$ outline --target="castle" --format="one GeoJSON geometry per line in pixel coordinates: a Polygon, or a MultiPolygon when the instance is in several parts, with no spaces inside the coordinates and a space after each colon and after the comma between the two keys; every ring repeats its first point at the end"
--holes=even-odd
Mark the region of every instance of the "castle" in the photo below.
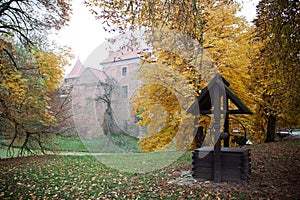
{"type": "Polygon", "coordinates": [[[70,73],[64,78],[65,85],[72,89],[72,104],[73,118],[78,133],[81,137],[92,138],[102,137],[103,133],[102,124],[107,103],[98,97],[105,97],[108,92],[104,85],[108,84],[112,84],[113,90],[111,97],[112,113],[119,127],[129,134],[136,136],[143,130],[135,125],[136,119],[135,115],[131,114],[131,109],[130,100],[135,93],[140,83],[136,78],[136,72],[138,69],[138,63],[141,59],[139,55],[140,50],[122,50],[108,53],[109,55],[105,60],[101,62],[97,68],[85,67],[79,59],[78,59],[70,73]],[[113,84],[108,82],[113,80],[113,84]]]}

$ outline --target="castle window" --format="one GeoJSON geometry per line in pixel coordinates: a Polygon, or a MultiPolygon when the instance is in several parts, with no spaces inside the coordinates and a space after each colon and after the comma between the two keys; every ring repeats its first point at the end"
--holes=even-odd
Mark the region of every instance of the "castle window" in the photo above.
{"type": "Polygon", "coordinates": [[[123,67],[122,70],[122,76],[126,76],[127,74],[127,67],[123,67]]]}

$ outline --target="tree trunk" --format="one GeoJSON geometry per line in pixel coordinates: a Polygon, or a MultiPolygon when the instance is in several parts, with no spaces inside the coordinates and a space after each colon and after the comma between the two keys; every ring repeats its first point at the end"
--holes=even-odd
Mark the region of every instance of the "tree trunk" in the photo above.
{"type": "Polygon", "coordinates": [[[267,132],[267,136],[265,140],[265,142],[274,142],[275,140],[275,133],[276,121],[276,117],[274,115],[270,115],[268,118],[267,132]]]}
{"type": "Polygon", "coordinates": [[[110,104],[108,104],[104,115],[103,126],[104,133],[111,139],[112,137],[112,135],[117,135],[126,134],[118,125],[115,120],[113,116],[112,111],[110,104]]]}
{"type": "Polygon", "coordinates": [[[108,147],[113,147],[111,146],[117,145],[117,146],[121,145],[120,141],[115,140],[113,137],[113,135],[119,135],[126,134],[118,125],[115,120],[111,111],[111,108],[108,107],[105,112],[104,115],[103,123],[102,125],[104,133],[107,137],[108,138],[107,143],[108,147]]]}

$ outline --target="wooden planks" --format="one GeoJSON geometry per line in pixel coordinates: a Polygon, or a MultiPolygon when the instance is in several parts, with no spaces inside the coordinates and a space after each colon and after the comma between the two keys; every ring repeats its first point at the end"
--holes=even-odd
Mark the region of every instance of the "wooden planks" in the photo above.
{"type": "MultiPolygon", "coordinates": [[[[221,181],[228,181],[243,182],[248,181],[248,176],[250,173],[250,150],[242,148],[227,148],[223,147],[221,150],[221,181]]],[[[193,153],[193,177],[198,180],[214,180],[214,149],[207,147],[201,147],[203,148],[196,149],[193,153]]]]}

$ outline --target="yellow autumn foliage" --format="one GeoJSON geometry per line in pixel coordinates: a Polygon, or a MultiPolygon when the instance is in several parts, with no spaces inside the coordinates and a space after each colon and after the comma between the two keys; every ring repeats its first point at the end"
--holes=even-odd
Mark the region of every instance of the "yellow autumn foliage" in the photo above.
{"type": "MultiPolygon", "coordinates": [[[[1,58],[0,71],[0,105],[1,121],[5,119],[7,124],[11,123],[19,126],[17,132],[36,132],[41,125],[46,127],[55,125],[56,121],[55,117],[51,111],[51,107],[50,103],[52,94],[56,91],[62,79],[62,69],[68,58],[53,52],[44,51],[34,48],[29,52],[17,47],[13,47],[3,41],[2,45],[6,47],[0,51],[1,58]],[[11,62],[7,56],[7,52],[15,56],[15,64],[11,62]]],[[[6,131],[11,130],[14,135],[16,130],[8,129],[6,131]]]]}
{"type": "MultiPolygon", "coordinates": [[[[236,15],[240,8],[239,3],[232,1],[201,1],[197,0],[185,1],[142,1],[135,0],[131,1],[88,1],[87,5],[101,18],[109,25],[108,30],[113,32],[117,31],[122,32],[137,28],[146,27],[146,41],[153,49],[150,55],[144,54],[138,76],[143,85],[133,100],[134,107],[133,111],[140,116],[140,125],[148,125],[148,129],[158,129],[151,124],[151,120],[164,125],[162,129],[148,131],[149,135],[141,140],[140,144],[143,151],[157,151],[174,143],[179,149],[190,146],[193,137],[194,121],[186,112],[191,104],[216,73],[220,73],[231,84],[230,88],[253,110],[254,106],[253,99],[255,98],[249,91],[248,87],[250,80],[249,70],[254,50],[252,40],[253,28],[248,25],[245,19],[236,15]],[[160,117],[168,119],[177,116],[176,120],[170,121],[156,117],[151,118],[153,103],[153,99],[157,98],[157,91],[167,86],[174,95],[170,96],[169,92],[160,93],[160,101],[154,102],[162,106],[165,113],[160,117]]],[[[262,137],[252,132],[254,122],[250,117],[234,116],[242,119],[251,137],[262,137]]],[[[211,125],[209,120],[200,120],[202,125],[209,131],[211,125]]]]}

